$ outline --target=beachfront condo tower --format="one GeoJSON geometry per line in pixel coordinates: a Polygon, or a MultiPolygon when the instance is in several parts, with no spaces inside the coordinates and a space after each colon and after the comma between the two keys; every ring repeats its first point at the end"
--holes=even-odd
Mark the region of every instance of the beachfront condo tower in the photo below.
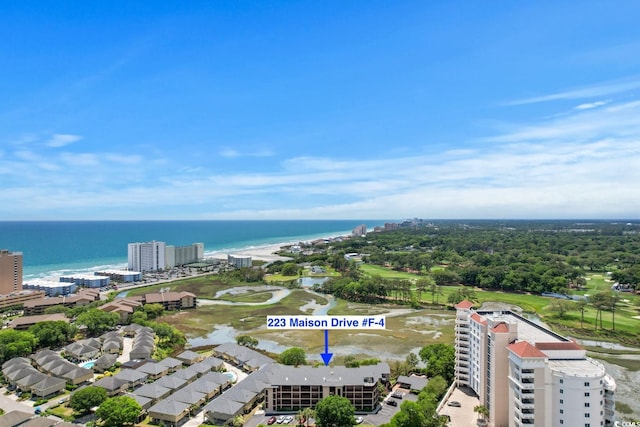
{"type": "Polygon", "coordinates": [[[7,295],[13,293],[23,291],[23,256],[21,252],[13,252],[3,249],[0,252],[0,295],[7,295]]]}
{"type": "Polygon", "coordinates": [[[150,271],[157,271],[165,269],[165,254],[166,246],[165,242],[151,241],[152,242],[134,243],[128,243],[128,269],[131,271],[145,272],[150,271]]]}

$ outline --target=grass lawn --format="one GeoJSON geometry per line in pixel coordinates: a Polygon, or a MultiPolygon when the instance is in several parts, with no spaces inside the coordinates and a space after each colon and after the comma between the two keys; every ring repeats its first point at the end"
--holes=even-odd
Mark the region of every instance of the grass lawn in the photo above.
{"type": "Polygon", "coordinates": [[[383,278],[394,279],[399,279],[414,280],[426,277],[416,274],[393,270],[385,267],[375,265],[367,264],[363,264],[358,267],[364,274],[369,275],[377,275],[383,278]]]}
{"type": "MultiPolygon", "coordinates": [[[[238,286],[250,286],[253,284],[241,283],[234,283],[221,280],[219,276],[215,275],[206,275],[197,277],[189,278],[172,282],[162,283],[134,289],[128,291],[128,296],[143,295],[149,293],[159,292],[163,288],[168,288],[172,291],[180,292],[185,291],[193,293],[199,297],[212,299],[218,291],[238,286]]],[[[262,285],[262,283],[255,283],[256,287],[262,285]]]]}
{"type": "Polygon", "coordinates": [[[257,303],[264,302],[270,299],[274,295],[270,292],[262,291],[257,292],[248,290],[246,293],[239,294],[237,295],[225,294],[217,298],[220,300],[236,302],[244,302],[257,303]]]}

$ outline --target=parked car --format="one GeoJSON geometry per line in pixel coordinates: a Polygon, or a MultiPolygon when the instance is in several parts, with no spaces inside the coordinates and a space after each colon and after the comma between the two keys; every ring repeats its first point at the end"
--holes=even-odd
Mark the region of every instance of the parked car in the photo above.
{"type": "Polygon", "coordinates": [[[456,401],[449,401],[447,404],[447,406],[454,407],[461,407],[461,406],[460,402],[456,401]]]}
{"type": "Polygon", "coordinates": [[[402,392],[397,391],[392,394],[393,399],[394,398],[401,399],[404,397],[404,393],[402,392]]]}
{"type": "Polygon", "coordinates": [[[356,424],[360,424],[364,422],[364,418],[360,416],[359,416],[355,418],[355,422],[356,424]]]}
{"type": "Polygon", "coordinates": [[[387,400],[386,403],[387,405],[394,406],[398,406],[398,402],[394,400],[387,400]]]}
{"type": "Polygon", "coordinates": [[[282,424],[284,421],[284,416],[278,416],[276,422],[278,424],[282,424]]]}
{"type": "Polygon", "coordinates": [[[269,425],[273,425],[276,421],[276,417],[274,416],[270,417],[267,421],[268,426],[269,425]]]}
{"type": "Polygon", "coordinates": [[[286,424],[288,424],[292,422],[293,421],[293,417],[291,416],[285,416],[283,423],[286,424]]]}

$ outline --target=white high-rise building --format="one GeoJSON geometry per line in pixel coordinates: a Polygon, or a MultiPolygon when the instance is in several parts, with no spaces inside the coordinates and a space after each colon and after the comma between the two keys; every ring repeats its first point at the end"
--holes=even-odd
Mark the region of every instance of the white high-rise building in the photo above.
{"type": "Polygon", "coordinates": [[[166,246],[165,242],[151,241],[153,242],[133,243],[128,244],[128,269],[132,271],[144,272],[149,271],[165,270],[165,254],[166,246]]]}
{"type": "Polygon", "coordinates": [[[464,301],[456,305],[456,382],[459,387],[470,387],[478,396],[480,401],[489,411],[489,425],[496,427],[548,426],[558,427],[571,426],[588,427],[613,426],[615,422],[615,380],[606,373],[602,364],[586,356],[586,351],[576,343],[511,311],[474,311],[469,301],[464,301]]]}
{"type": "Polygon", "coordinates": [[[167,245],[165,249],[165,266],[168,268],[193,263],[204,259],[204,243],[195,243],[189,246],[175,246],[167,245]]]}

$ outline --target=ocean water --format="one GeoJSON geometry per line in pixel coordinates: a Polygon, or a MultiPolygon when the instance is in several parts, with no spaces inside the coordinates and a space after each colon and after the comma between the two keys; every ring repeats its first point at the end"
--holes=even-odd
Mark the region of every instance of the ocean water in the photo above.
{"type": "Polygon", "coordinates": [[[198,242],[204,243],[205,253],[228,252],[286,242],[311,240],[319,237],[349,234],[354,227],[365,223],[369,229],[384,224],[384,220],[343,220],[221,221],[211,221],[0,221],[0,248],[23,253],[24,280],[40,277],[58,276],[64,274],[94,271],[98,269],[127,267],[127,243],[157,240],[175,246],[188,245],[198,242]]]}

